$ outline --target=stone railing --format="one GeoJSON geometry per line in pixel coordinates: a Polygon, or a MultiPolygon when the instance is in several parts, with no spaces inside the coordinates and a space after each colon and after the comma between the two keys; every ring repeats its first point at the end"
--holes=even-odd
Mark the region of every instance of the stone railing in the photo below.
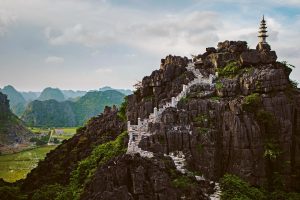
{"type": "Polygon", "coordinates": [[[152,157],[154,153],[141,150],[138,146],[143,137],[148,137],[152,134],[148,131],[148,126],[151,121],[151,123],[160,122],[160,121],[162,114],[167,108],[172,107],[176,108],[178,103],[181,99],[186,97],[186,95],[190,92],[190,88],[195,85],[210,85],[210,87],[213,87],[213,83],[214,75],[210,74],[208,78],[204,78],[203,76],[197,68],[196,70],[193,63],[189,63],[186,69],[194,74],[195,78],[186,85],[183,85],[183,89],[182,90],[176,97],[172,97],[170,102],[167,102],[161,106],[160,107],[159,109],[155,107],[152,111],[154,112],[149,115],[148,119],[140,120],[142,119],[138,118],[138,124],[136,125],[131,125],[130,121],[128,121],[127,128],[128,126],[129,140],[127,152],[129,154],[135,153],[139,153],[141,156],[152,157]]]}

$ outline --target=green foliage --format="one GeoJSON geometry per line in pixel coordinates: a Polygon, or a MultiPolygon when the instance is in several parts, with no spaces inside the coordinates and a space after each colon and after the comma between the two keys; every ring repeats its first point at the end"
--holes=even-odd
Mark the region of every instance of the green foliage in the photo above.
{"type": "Polygon", "coordinates": [[[300,200],[300,193],[290,193],[277,189],[275,191],[271,192],[266,191],[264,188],[258,188],[251,186],[246,182],[238,177],[234,175],[229,174],[225,174],[221,179],[220,183],[221,189],[221,199],[224,200],[300,200]]]}
{"type": "Polygon", "coordinates": [[[262,109],[261,109],[256,113],[256,117],[258,121],[268,126],[269,127],[270,127],[274,124],[275,120],[275,118],[273,114],[274,113],[272,113],[268,111],[266,111],[262,109]]]}
{"type": "Polygon", "coordinates": [[[193,119],[194,122],[198,122],[203,123],[208,122],[208,116],[205,114],[201,114],[203,115],[199,115],[193,119]]]}
{"type": "Polygon", "coordinates": [[[94,174],[96,169],[99,165],[103,164],[110,160],[110,159],[119,155],[126,152],[126,148],[124,145],[124,139],[127,135],[127,132],[124,132],[121,134],[113,141],[108,142],[95,147],[91,154],[86,158],[84,160],[80,161],[76,169],[72,172],[70,180],[69,188],[66,190],[67,194],[71,192],[74,197],[74,199],[79,199],[81,193],[84,187],[90,180],[94,174]]]}
{"type": "Polygon", "coordinates": [[[220,182],[221,190],[222,191],[221,195],[221,199],[224,200],[267,200],[267,199],[264,193],[257,188],[253,187],[252,187],[246,182],[241,179],[235,175],[225,174],[222,178],[220,182]]]}
{"type": "Polygon", "coordinates": [[[250,112],[254,112],[255,110],[261,106],[261,99],[259,94],[258,93],[254,93],[245,97],[243,102],[242,105],[243,109],[250,112]]]}
{"type": "Polygon", "coordinates": [[[265,144],[265,148],[264,157],[270,159],[270,160],[274,160],[277,159],[277,158],[281,153],[280,149],[278,145],[272,141],[270,141],[265,144]]]}
{"type": "Polygon", "coordinates": [[[221,97],[217,96],[214,96],[210,97],[211,100],[216,101],[220,101],[221,99],[221,97]]]}
{"type": "Polygon", "coordinates": [[[220,77],[228,78],[232,78],[239,74],[239,73],[241,69],[238,63],[236,62],[230,62],[223,68],[218,68],[217,70],[219,78],[220,77]]]}
{"type": "Polygon", "coordinates": [[[217,90],[221,90],[224,86],[222,82],[221,81],[217,81],[215,85],[215,86],[217,90]]]}
{"type": "Polygon", "coordinates": [[[45,135],[47,136],[35,137],[30,139],[30,142],[35,142],[36,145],[41,146],[47,144],[50,136],[49,135],[45,135]]]}
{"type": "Polygon", "coordinates": [[[197,126],[197,130],[198,134],[203,134],[208,133],[209,129],[210,128],[198,127],[197,126]]]}
{"type": "Polygon", "coordinates": [[[64,189],[64,187],[59,184],[55,184],[53,185],[45,185],[40,188],[41,189],[36,190],[32,197],[32,200],[42,200],[40,199],[47,200],[53,200],[57,199],[58,196],[63,193],[64,189]]]}
{"type": "Polygon", "coordinates": [[[185,104],[189,102],[190,98],[187,96],[182,98],[181,98],[179,102],[185,104]]]}
{"type": "Polygon", "coordinates": [[[244,68],[244,72],[250,74],[252,74],[254,72],[255,68],[253,66],[249,66],[251,67],[244,68]]]}
{"type": "Polygon", "coordinates": [[[128,102],[127,96],[126,98],[125,96],[124,101],[121,105],[118,112],[118,117],[124,121],[127,121],[126,113],[128,102]]]}
{"type": "Polygon", "coordinates": [[[297,90],[299,83],[298,82],[294,80],[290,80],[290,85],[291,83],[292,88],[296,88],[297,90]]]}
{"type": "Polygon", "coordinates": [[[21,193],[19,188],[18,187],[8,186],[0,186],[0,198],[4,200],[26,200],[27,198],[27,196],[21,193]]]}
{"type": "Polygon", "coordinates": [[[285,70],[286,71],[290,73],[295,67],[294,65],[290,64],[286,61],[281,61],[280,63],[284,66],[285,70]]]}
{"type": "Polygon", "coordinates": [[[179,188],[182,189],[186,189],[190,187],[193,187],[195,184],[194,183],[189,177],[185,176],[182,175],[182,176],[177,177],[176,179],[172,180],[172,183],[171,183],[173,187],[179,188]]]}

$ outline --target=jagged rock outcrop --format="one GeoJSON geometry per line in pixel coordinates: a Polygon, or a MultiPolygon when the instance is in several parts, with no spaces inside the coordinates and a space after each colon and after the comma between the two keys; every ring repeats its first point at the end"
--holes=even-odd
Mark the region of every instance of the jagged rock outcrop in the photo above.
{"type": "Polygon", "coordinates": [[[213,186],[206,182],[197,182],[194,178],[186,179],[191,182],[186,182],[184,187],[176,187],[176,178],[181,177],[180,173],[175,171],[175,166],[171,159],[166,157],[158,157],[154,159],[143,158],[137,155],[133,156],[129,155],[123,155],[112,160],[108,163],[98,168],[94,177],[85,191],[82,196],[82,200],[108,200],[106,199],[115,200],[141,199],[150,200],[158,200],[162,199],[169,200],[185,199],[202,200],[209,200],[206,194],[213,191],[213,186]]]}
{"type": "MultiPolygon", "coordinates": [[[[198,87],[185,99],[178,104],[177,109],[171,108],[164,112],[160,123],[149,125],[153,136],[146,138],[140,143],[140,147],[144,150],[153,152],[157,155],[179,150],[184,152],[187,157],[188,168],[201,172],[206,177],[212,180],[218,180],[223,174],[228,173],[236,174],[254,185],[273,187],[275,179],[279,177],[287,189],[300,191],[300,126],[299,109],[300,95],[299,90],[293,87],[289,79],[290,71],[285,64],[276,61],[276,53],[268,48],[254,50],[248,48],[246,42],[226,41],[218,44],[218,49],[208,48],[204,54],[196,56],[194,60],[197,68],[205,75],[218,72],[219,76],[215,81],[215,95],[201,97],[200,93],[205,91],[205,88],[198,87]]],[[[129,105],[133,104],[128,111],[128,118],[133,121],[130,109],[135,106],[138,110],[143,110],[142,105],[132,100],[136,98],[135,94],[129,100],[129,105]]],[[[154,93],[152,99],[160,99],[154,93]]],[[[153,81],[153,77],[149,77],[149,82],[153,81]]],[[[145,98],[141,94],[140,99],[145,98]]],[[[138,115],[143,119],[143,115],[138,115]]],[[[165,96],[170,93],[166,92],[165,96]]]]}
{"type": "Polygon", "coordinates": [[[154,70],[150,76],[145,76],[142,81],[141,85],[133,95],[128,96],[128,109],[127,115],[128,119],[137,124],[137,117],[145,118],[152,112],[154,107],[157,107],[164,102],[171,99],[172,96],[175,96],[181,92],[182,88],[182,84],[186,84],[195,77],[194,75],[186,70],[185,66],[186,67],[189,60],[185,57],[173,56],[170,55],[163,59],[162,58],[160,70],[154,70]]]}

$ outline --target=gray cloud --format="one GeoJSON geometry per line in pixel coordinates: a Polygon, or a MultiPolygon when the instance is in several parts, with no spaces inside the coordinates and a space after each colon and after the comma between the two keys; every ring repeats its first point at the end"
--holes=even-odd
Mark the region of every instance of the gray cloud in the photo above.
{"type": "MultiPolygon", "coordinates": [[[[32,29],[35,34],[19,34],[18,38],[12,38],[6,41],[4,37],[2,44],[4,49],[0,57],[0,67],[6,74],[0,74],[1,85],[9,77],[14,77],[14,70],[18,69],[42,75],[40,80],[29,80],[24,77],[24,82],[30,82],[32,87],[34,81],[41,85],[58,84],[53,86],[60,86],[79,89],[98,87],[102,84],[120,87],[131,87],[134,82],[158,67],[160,58],[168,54],[187,55],[200,53],[208,46],[216,46],[218,41],[227,40],[247,40],[252,48],[257,45],[257,33],[261,12],[269,12],[266,17],[268,22],[269,40],[273,49],[278,50],[279,60],[292,60],[292,64],[300,65],[298,45],[300,47],[299,33],[300,17],[289,20],[281,16],[289,17],[283,13],[271,13],[273,6],[283,6],[283,1],[242,1],[237,2],[232,0],[221,1],[195,0],[189,0],[184,4],[178,1],[142,1],[132,0],[130,4],[120,3],[121,0],[105,0],[101,1],[91,0],[28,0],[24,1],[14,0],[1,0],[0,21],[0,33],[7,33],[13,26],[15,31],[22,33],[22,29],[32,29]],[[22,51],[25,62],[13,60],[8,61],[4,53],[9,52],[9,57],[13,58],[16,52],[11,45],[15,41],[22,51]],[[58,73],[57,80],[49,79],[44,74],[58,73]],[[56,64],[50,67],[49,63],[56,64]],[[15,28],[12,24],[18,24],[15,28]],[[98,66],[110,66],[102,68],[98,66]]],[[[286,5],[299,5],[298,0],[288,0],[286,5]]],[[[20,80],[14,83],[23,86],[20,80]]],[[[300,75],[299,70],[295,69],[295,74],[300,75]]]]}

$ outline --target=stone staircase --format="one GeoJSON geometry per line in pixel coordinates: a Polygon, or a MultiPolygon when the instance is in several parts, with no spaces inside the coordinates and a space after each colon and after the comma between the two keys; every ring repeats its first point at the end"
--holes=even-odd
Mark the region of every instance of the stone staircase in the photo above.
{"type": "MultiPolygon", "coordinates": [[[[213,81],[215,77],[214,75],[210,74],[208,78],[204,78],[198,69],[195,69],[195,66],[193,62],[190,62],[186,68],[186,69],[194,74],[195,78],[186,85],[183,85],[183,90],[175,97],[171,97],[171,102],[167,102],[159,107],[159,110],[155,107],[153,111],[149,116],[149,118],[142,120],[138,118],[138,125],[131,125],[129,120],[127,126],[128,127],[129,141],[128,143],[127,154],[135,154],[137,153],[141,155],[139,156],[151,158],[155,155],[151,152],[143,150],[139,147],[141,140],[148,137],[152,135],[148,128],[149,123],[156,123],[161,122],[162,113],[168,108],[172,107],[176,108],[179,101],[183,98],[185,98],[190,91],[191,87],[195,85],[209,85],[213,89],[214,85],[213,81]]],[[[177,170],[183,174],[189,173],[185,167],[186,163],[185,156],[180,150],[176,152],[172,152],[168,155],[164,155],[171,157],[175,165],[177,170]]],[[[209,198],[215,200],[220,200],[220,189],[217,183],[215,188],[216,192],[209,198]]],[[[179,132],[183,128],[180,126],[175,126],[170,130],[173,132],[179,132]]],[[[200,181],[206,179],[202,176],[195,176],[196,180],[200,181]]],[[[182,127],[187,130],[191,135],[190,127],[188,126],[182,127]]],[[[203,96],[209,95],[211,92],[204,91],[203,96]]]]}
{"type": "Polygon", "coordinates": [[[158,109],[155,107],[153,111],[149,116],[149,118],[142,120],[138,117],[138,125],[131,125],[129,120],[127,125],[128,129],[129,139],[128,145],[127,154],[133,154],[138,153],[142,156],[152,158],[154,153],[142,150],[139,146],[140,142],[143,138],[151,136],[151,134],[148,130],[149,123],[153,123],[160,122],[162,114],[167,108],[172,107],[176,108],[178,103],[181,99],[186,97],[186,95],[190,92],[190,88],[195,85],[209,85],[210,87],[214,87],[213,80],[215,75],[210,74],[208,78],[204,78],[198,69],[195,69],[195,66],[193,62],[190,62],[186,68],[186,69],[194,74],[195,78],[186,85],[183,85],[183,90],[175,97],[171,97],[171,102],[167,102],[158,109]]]}

